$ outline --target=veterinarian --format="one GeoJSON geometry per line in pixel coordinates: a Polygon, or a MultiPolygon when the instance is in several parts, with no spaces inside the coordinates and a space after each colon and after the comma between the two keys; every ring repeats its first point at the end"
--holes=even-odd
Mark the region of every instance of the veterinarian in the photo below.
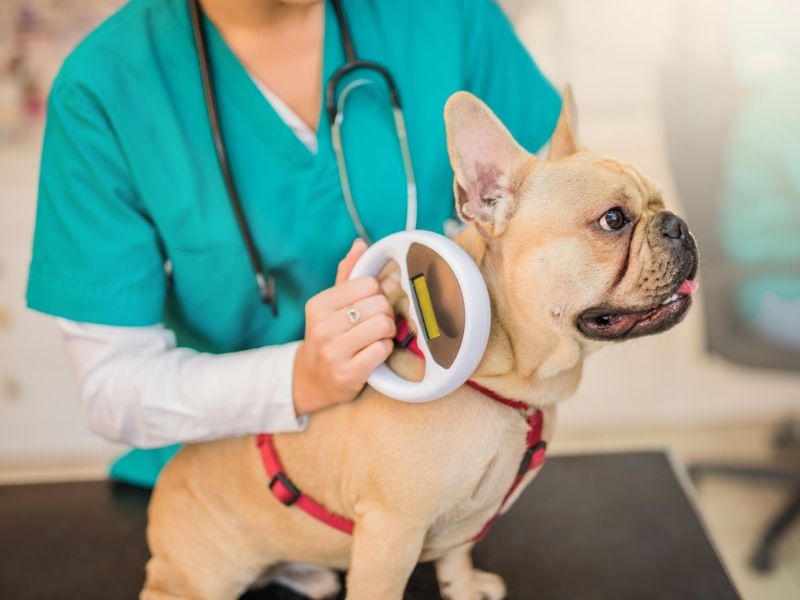
{"type": "MultiPolygon", "coordinates": [[[[465,88],[485,100],[529,151],[546,144],[558,118],[560,99],[519,41],[501,10],[491,0],[342,0],[344,22],[331,0],[201,0],[197,8],[205,39],[198,45],[190,0],[132,0],[87,37],[64,62],[51,90],[42,157],[37,217],[27,294],[28,307],[56,316],[79,380],[81,403],[90,428],[105,438],[137,448],[112,465],[112,477],[148,487],[180,443],[257,433],[303,430],[309,414],[356,397],[370,372],[390,354],[394,332],[391,308],[373,279],[345,280],[365,248],[344,195],[325,102],[328,80],[346,61],[346,24],[359,59],[379,64],[391,75],[401,101],[417,189],[416,226],[442,233],[452,215],[452,175],[447,156],[442,111],[449,94],[465,88]],[[208,68],[225,155],[246,228],[240,223],[212,130],[213,118],[200,67],[208,68]]],[[[352,71],[337,84],[336,98],[347,92],[342,133],[349,187],[358,217],[373,240],[404,228],[409,208],[406,172],[387,83],[376,70],[352,71]]]]}

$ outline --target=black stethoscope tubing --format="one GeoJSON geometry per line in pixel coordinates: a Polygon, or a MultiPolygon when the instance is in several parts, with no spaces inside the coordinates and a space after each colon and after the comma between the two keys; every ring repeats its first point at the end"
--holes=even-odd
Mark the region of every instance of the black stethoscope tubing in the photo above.
{"type": "MultiPolygon", "coordinates": [[[[193,32],[211,133],[216,154],[228,197],[241,235],[247,251],[262,301],[271,307],[273,316],[278,315],[277,290],[273,274],[265,269],[255,244],[251,230],[247,221],[231,170],[219,115],[211,67],[208,55],[205,31],[200,9],[199,0],[188,0],[189,4],[193,32]]],[[[334,72],[328,81],[326,88],[326,112],[331,126],[337,120],[338,108],[336,100],[336,90],[343,77],[354,70],[372,70],[381,75],[388,87],[393,108],[400,111],[400,99],[394,80],[386,68],[374,62],[359,60],[353,44],[351,33],[340,0],[332,0],[345,56],[345,64],[334,72]]]]}

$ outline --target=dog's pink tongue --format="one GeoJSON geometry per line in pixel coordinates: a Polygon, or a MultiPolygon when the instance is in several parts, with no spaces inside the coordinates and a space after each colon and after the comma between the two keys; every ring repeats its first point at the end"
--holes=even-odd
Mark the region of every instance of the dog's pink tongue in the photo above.
{"type": "Polygon", "coordinates": [[[677,293],[681,295],[688,296],[692,295],[698,288],[698,284],[694,280],[686,279],[681,285],[677,292],[677,293]]]}

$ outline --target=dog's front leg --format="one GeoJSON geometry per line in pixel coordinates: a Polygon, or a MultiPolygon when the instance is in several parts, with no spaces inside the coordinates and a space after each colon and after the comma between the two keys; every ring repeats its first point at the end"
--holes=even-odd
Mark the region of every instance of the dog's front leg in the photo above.
{"type": "Polygon", "coordinates": [[[506,590],[504,582],[498,575],[474,569],[471,558],[471,551],[474,544],[461,544],[450,549],[440,558],[435,562],[436,572],[442,598],[448,600],[500,600],[506,597],[506,590]]]}
{"type": "Polygon", "coordinates": [[[396,516],[377,511],[366,511],[356,522],[351,552],[350,568],[347,577],[347,600],[401,600],[408,580],[419,559],[426,531],[419,523],[406,523],[396,516]]]}

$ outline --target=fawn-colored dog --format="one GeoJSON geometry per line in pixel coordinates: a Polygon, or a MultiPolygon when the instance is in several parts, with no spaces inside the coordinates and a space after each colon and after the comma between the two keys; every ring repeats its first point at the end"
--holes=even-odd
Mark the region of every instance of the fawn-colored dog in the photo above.
{"type": "MultiPolygon", "coordinates": [[[[441,400],[420,404],[397,402],[367,387],[355,401],[314,414],[305,433],[274,435],[274,444],[289,477],[307,496],[356,523],[351,536],[316,520],[295,506],[285,506],[268,489],[268,479],[253,436],[185,446],[164,469],[151,500],[148,536],[151,552],[143,600],[174,598],[233,599],[264,576],[286,580],[311,597],[321,598],[338,592],[338,580],[329,569],[347,569],[347,597],[356,600],[399,600],[416,563],[434,560],[442,595],[451,600],[501,599],[506,589],[500,577],[473,569],[470,542],[499,509],[513,502],[539,469],[531,469],[504,505],[503,501],[518,472],[529,426],[521,412],[465,385],[441,400]]],[[[583,151],[575,141],[570,114],[571,96],[568,88],[547,161],[538,159],[519,146],[495,115],[478,99],[461,91],[447,101],[445,116],[457,211],[467,225],[454,239],[479,265],[489,290],[492,307],[491,333],[487,351],[471,379],[494,393],[543,411],[545,441],[553,434],[556,403],[571,395],[578,385],[584,355],[603,343],[664,331],[681,320],[689,306],[697,264],[696,246],[683,221],[665,208],[658,188],[630,165],[583,151]]],[[[409,378],[418,377],[423,367],[418,357],[400,348],[390,357],[390,367],[409,378]]]]}

